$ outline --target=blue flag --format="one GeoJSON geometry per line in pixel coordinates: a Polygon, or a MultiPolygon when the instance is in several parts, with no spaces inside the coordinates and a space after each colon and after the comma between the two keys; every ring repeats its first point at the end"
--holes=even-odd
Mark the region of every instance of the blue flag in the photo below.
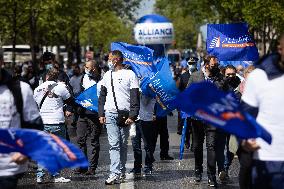
{"type": "Polygon", "coordinates": [[[179,159],[181,160],[183,159],[184,147],[185,142],[186,132],[188,126],[187,124],[187,120],[185,117],[183,126],[182,131],[182,133],[180,145],[180,154],[179,159]]]}
{"type": "Polygon", "coordinates": [[[72,168],[77,167],[88,168],[88,162],[84,154],[79,148],[65,140],[60,138],[57,136],[49,134],[45,132],[36,130],[28,129],[16,129],[0,129],[0,153],[20,152],[21,153],[38,162],[42,166],[46,168],[51,174],[55,174],[64,168],[72,168]]]}
{"type": "Polygon", "coordinates": [[[140,46],[132,45],[126,43],[120,42],[114,42],[112,43],[111,44],[111,50],[118,50],[122,52],[124,57],[124,64],[129,64],[132,68],[132,69],[135,73],[139,79],[146,77],[151,77],[156,72],[155,67],[153,64],[153,50],[144,46],[140,46]]]}
{"type": "Polygon", "coordinates": [[[207,50],[208,54],[215,55],[219,61],[254,61],[258,60],[259,56],[255,43],[252,37],[248,31],[248,25],[245,23],[237,23],[233,24],[207,24],[207,50]]]}
{"type": "Polygon", "coordinates": [[[147,91],[152,91],[154,94],[159,105],[157,108],[157,116],[164,116],[171,111],[175,109],[175,107],[170,105],[169,102],[175,98],[179,91],[176,86],[176,84],[172,76],[171,70],[170,69],[169,62],[166,58],[162,58],[158,64],[162,65],[161,66],[160,71],[156,72],[154,76],[150,78],[148,82],[149,82],[146,89],[146,92],[144,93],[145,88],[142,88],[142,92],[143,94],[152,93],[147,91]]]}
{"type": "Polygon", "coordinates": [[[176,99],[172,100],[171,103],[178,108],[183,111],[212,125],[238,137],[244,139],[262,137],[267,143],[271,144],[272,138],[270,134],[262,127],[257,123],[256,123],[255,119],[248,114],[242,111],[241,107],[238,101],[233,93],[226,93],[218,89],[213,83],[209,82],[202,82],[193,84],[188,88],[179,94],[177,95],[176,99]]]}
{"type": "Polygon", "coordinates": [[[94,85],[81,93],[81,94],[76,97],[75,102],[81,106],[91,111],[98,111],[98,101],[97,90],[97,86],[96,84],[94,85]]]}

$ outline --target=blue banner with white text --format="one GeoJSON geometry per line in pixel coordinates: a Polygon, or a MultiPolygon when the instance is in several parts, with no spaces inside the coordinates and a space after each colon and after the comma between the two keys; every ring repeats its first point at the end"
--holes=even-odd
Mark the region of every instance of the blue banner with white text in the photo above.
{"type": "Polygon", "coordinates": [[[81,94],[76,97],[75,102],[84,108],[88,109],[88,110],[97,112],[98,110],[98,101],[97,90],[97,86],[96,84],[82,92],[81,94]]]}
{"type": "Polygon", "coordinates": [[[232,24],[207,24],[207,53],[211,55],[215,55],[219,61],[254,61],[258,60],[259,56],[257,48],[253,39],[248,30],[248,25],[245,23],[236,23],[232,24]]]}
{"type": "Polygon", "coordinates": [[[133,45],[121,42],[115,42],[111,43],[111,51],[116,50],[118,50],[122,52],[124,59],[124,64],[129,64],[132,68],[132,69],[135,73],[139,79],[146,77],[151,77],[156,72],[155,67],[153,64],[153,50],[147,47],[143,46],[141,46],[133,45]]]}
{"type": "Polygon", "coordinates": [[[40,165],[47,169],[51,174],[55,174],[64,168],[73,168],[77,167],[88,168],[88,160],[80,149],[66,140],[62,139],[55,135],[49,134],[45,132],[36,130],[28,129],[20,129],[12,128],[10,129],[0,129],[0,153],[4,153],[19,152],[25,155],[33,160],[37,161],[39,165],[40,165]]]}
{"type": "Polygon", "coordinates": [[[241,107],[239,102],[233,93],[227,93],[220,90],[211,82],[202,82],[200,83],[195,83],[185,90],[177,95],[175,99],[170,102],[173,106],[175,106],[182,111],[183,111],[212,125],[238,137],[244,139],[262,137],[267,143],[271,144],[272,138],[270,134],[262,127],[257,123],[253,117],[246,113],[242,111],[241,107]]]}

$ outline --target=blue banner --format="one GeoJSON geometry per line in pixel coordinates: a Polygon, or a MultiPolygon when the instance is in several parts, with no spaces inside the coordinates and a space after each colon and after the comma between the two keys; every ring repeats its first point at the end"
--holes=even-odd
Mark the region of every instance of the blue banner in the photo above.
{"type": "Polygon", "coordinates": [[[238,137],[244,139],[262,137],[267,143],[271,144],[272,138],[270,134],[262,127],[257,123],[256,123],[255,119],[248,114],[242,111],[239,102],[233,93],[227,93],[220,90],[211,82],[202,82],[200,83],[195,83],[185,90],[179,94],[178,94],[176,98],[170,102],[172,106],[176,106],[181,110],[212,125],[238,137]]]}
{"type": "Polygon", "coordinates": [[[111,50],[118,50],[122,52],[124,57],[124,64],[129,64],[132,68],[132,69],[135,73],[139,79],[146,77],[152,77],[153,75],[156,71],[155,67],[153,64],[153,50],[144,46],[131,45],[126,43],[120,42],[114,42],[112,43],[111,44],[111,50]]]}
{"type": "Polygon", "coordinates": [[[81,94],[76,97],[75,102],[84,108],[85,108],[91,111],[98,111],[98,101],[97,90],[97,86],[96,84],[82,92],[81,94]]]}
{"type": "Polygon", "coordinates": [[[157,108],[157,116],[164,116],[171,111],[175,109],[175,107],[170,105],[169,102],[175,98],[175,96],[180,92],[177,88],[171,72],[168,59],[164,58],[163,57],[158,64],[161,66],[159,71],[155,73],[155,75],[149,79],[148,84],[146,89],[142,87],[142,93],[146,95],[147,94],[152,93],[148,91],[150,91],[154,92],[157,102],[159,105],[157,108]]]}
{"type": "Polygon", "coordinates": [[[64,168],[72,168],[79,167],[86,168],[88,167],[88,163],[87,159],[83,153],[79,148],[65,140],[60,138],[57,136],[41,131],[29,129],[0,129],[0,153],[20,152],[21,153],[38,162],[42,166],[48,170],[51,174],[55,174],[64,168]]]}
{"type": "Polygon", "coordinates": [[[179,159],[182,160],[183,158],[184,148],[186,135],[186,131],[188,126],[187,124],[187,120],[185,117],[182,130],[182,133],[180,145],[180,152],[179,159]]]}
{"type": "Polygon", "coordinates": [[[207,50],[208,54],[215,55],[219,61],[254,61],[258,60],[259,56],[257,48],[254,41],[252,37],[248,31],[248,25],[245,23],[237,23],[233,24],[207,24],[207,50]]]}

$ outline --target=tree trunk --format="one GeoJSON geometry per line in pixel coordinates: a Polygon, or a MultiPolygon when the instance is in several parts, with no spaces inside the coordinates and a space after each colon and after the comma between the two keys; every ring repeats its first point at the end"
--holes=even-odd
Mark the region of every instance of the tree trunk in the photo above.
{"type": "Polygon", "coordinates": [[[13,32],[12,39],[12,70],[14,71],[16,60],[16,51],[15,53],[16,49],[17,35],[17,1],[14,0],[13,3],[14,3],[13,6],[14,4],[13,11],[13,23],[12,27],[13,32]]]}
{"type": "Polygon", "coordinates": [[[81,62],[81,49],[79,35],[79,28],[77,28],[76,35],[76,43],[75,41],[76,54],[77,64],[80,64],[81,62]]]}
{"type": "Polygon", "coordinates": [[[32,7],[32,1],[30,1],[30,44],[31,52],[33,67],[37,66],[35,64],[37,60],[36,54],[37,52],[36,53],[37,42],[36,38],[37,34],[36,21],[35,15],[35,11],[32,7]]]}

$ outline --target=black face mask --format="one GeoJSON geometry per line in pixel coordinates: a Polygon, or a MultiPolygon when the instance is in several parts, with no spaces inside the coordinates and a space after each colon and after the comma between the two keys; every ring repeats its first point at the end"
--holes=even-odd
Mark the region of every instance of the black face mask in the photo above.
{"type": "Polygon", "coordinates": [[[216,66],[210,67],[210,68],[209,72],[210,70],[210,76],[213,77],[217,76],[220,72],[220,70],[218,66],[219,65],[214,65],[216,66]]]}
{"type": "Polygon", "coordinates": [[[228,77],[226,78],[226,82],[230,88],[231,87],[233,89],[237,88],[238,86],[241,82],[242,81],[238,78],[240,77],[235,76],[233,77],[228,77]]]}

